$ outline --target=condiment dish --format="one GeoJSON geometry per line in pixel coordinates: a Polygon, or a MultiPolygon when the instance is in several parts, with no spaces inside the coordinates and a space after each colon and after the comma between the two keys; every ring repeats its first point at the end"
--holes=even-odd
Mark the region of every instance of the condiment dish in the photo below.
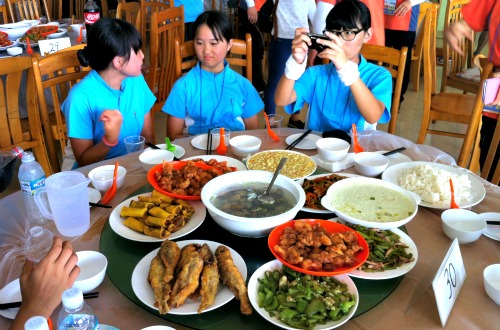
{"type": "Polygon", "coordinates": [[[336,138],[322,138],[316,141],[316,146],[318,150],[319,156],[323,160],[332,162],[341,160],[346,156],[348,151],[350,147],[349,143],[342,139],[336,138]]]}
{"type": "Polygon", "coordinates": [[[500,305],[500,264],[494,264],[487,266],[484,270],[483,274],[485,290],[487,294],[496,304],[500,305]]]}
{"type": "Polygon", "coordinates": [[[153,167],[164,162],[168,162],[172,161],[174,157],[174,153],[167,150],[155,149],[149,149],[151,150],[146,150],[140,154],[139,159],[144,170],[149,171],[153,167]]]}
{"type": "Polygon", "coordinates": [[[15,46],[17,47],[12,47],[7,49],[7,53],[12,56],[16,56],[21,54],[22,53],[22,49],[23,48],[15,46]]]}
{"type": "Polygon", "coordinates": [[[445,211],[441,214],[442,224],[444,233],[452,240],[457,238],[458,242],[462,244],[470,243],[476,241],[481,236],[487,225],[485,220],[481,218],[478,214],[469,210],[461,209],[450,209],[445,211]]]}
{"type": "Polygon", "coordinates": [[[107,259],[103,254],[96,251],[80,251],[76,253],[78,260],[77,265],[80,269],[80,273],[72,286],[81,289],[85,293],[93,290],[99,286],[104,279],[108,263],[107,259]]]}
{"type": "Polygon", "coordinates": [[[374,152],[362,152],[354,154],[353,158],[356,171],[360,174],[366,176],[370,177],[374,177],[380,175],[387,167],[389,163],[388,157],[378,153],[374,152]]]}
{"type": "Polygon", "coordinates": [[[259,151],[262,141],[258,137],[247,135],[240,135],[230,139],[230,144],[232,152],[237,156],[241,157],[245,157],[253,154],[259,151]]]}
{"type": "MultiPolygon", "coordinates": [[[[99,191],[104,192],[108,190],[111,186],[113,182],[114,165],[103,165],[105,166],[100,166],[93,169],[89,172],[88,176],[91,180],[93,186],[99,191]]],[[[125,178],[127,171],[125,167],[119,166],[118,171],[117,188],[121,188],[123,186],[125,178]]]]}

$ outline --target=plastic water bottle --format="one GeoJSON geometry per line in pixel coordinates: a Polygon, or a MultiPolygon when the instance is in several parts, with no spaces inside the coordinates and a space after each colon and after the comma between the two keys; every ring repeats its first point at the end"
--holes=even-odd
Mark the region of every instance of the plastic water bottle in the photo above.
{"type": "Polygon", "coordinates": [[[19,169],[18,177],[20,182],[21,190],[23,194],[33,196],[36,190],[44,186],[46,177],[43,169],[40,164],[36,161],[34,156],[32,152],[26,151],[19,147],[15,147],[12,154],[18,157],[22,157],[22,163],[19,169]]]}
{"type": "Polygon", "coordinates": [[[62,301],[63,307],[59,313],[58,317],[57,328],[59,330],[73,329],[86,330],[93,330],[98,329],[98,322],[97,317],[91,307],[84,302],[82,290],[76,288],[70,288],[63,292],[62,297],[62,301]]]}
{"type": "Polygon", "coordinates": [[[52,330],[51,323],[46,319],[42,316],[34,316],[27,320],[24,326],[24,330],[52,330]]]}
{"type": "Polygon", "coordinates": [[[35,226],[29,229],[29,237],[25,244],[24,252],[27,259],[37,263],[44,257],[51,248],[53,243],[53,234],[49,230],[44,228],[40,226],[35,226]]]}

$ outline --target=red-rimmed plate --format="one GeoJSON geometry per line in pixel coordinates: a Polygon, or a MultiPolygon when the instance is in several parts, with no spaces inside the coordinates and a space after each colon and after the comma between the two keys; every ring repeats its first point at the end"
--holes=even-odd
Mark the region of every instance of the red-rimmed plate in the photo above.
{"type": "Polygon", "coordinates": [[[272,254],[286,266],[299,272],[311,275],[320,276],[332,276],[347,273],[361,266],[366,260],[369,254],[369,248],[365,239],[356,231],[342,224],[325,220],[315,219],[303,219],[299,220],[292,220],[278,226],[272,230],[268,238],[268,245],[272,254]],[[332,233],[350,231],[354,232],[358,238],[358,242],[361,246],[364,249],[355,255],[356,264],[348,267],[338,267],[333,271],[318,271],[306,270],[296,265],[292,265],[279,256],[274,250],[274,246],[279,244],[280,238],[286,227],[294,227],[296,221],[308,222],[311,225],[320,224],[328,233],[332,233]]]}
{"type": "MultiPolygon", "coordinates": [[[[155,178],[155,174],[162,171],[163,167],[163,164],[158,164],[150,169],[147,175],[148,182],[158,191],[167,196],[174,198],[182,199],[187,200],[201,200],[201,195],[181,195],[172,193],[165,190],[161,188],[159,184],[155,178]]],[[[179,170],[186,166],[188,162],[184,161],[173,161],[175,162],[170,162],[173,166],[173,168],[179,170]]],[[[204,170],[209,170],[214,167],[207,165],[203,163],[193,163],[198,167],[204,170]]]]}

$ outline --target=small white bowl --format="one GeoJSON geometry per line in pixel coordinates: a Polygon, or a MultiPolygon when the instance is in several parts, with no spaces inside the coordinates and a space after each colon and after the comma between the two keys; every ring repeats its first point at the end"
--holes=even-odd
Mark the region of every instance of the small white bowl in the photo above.
{"type": "Polygon", "coordinates": [[[442,224],[444,233],[452,240],[457,238],[459,243],[464,244],[474,242],[481,236],[487,225],[485,220],[480,217],[478,213],[463,209],[450,209],[445,211],[441,214],[442,224]]]}
{"type": "Polygon", "coordinates": [[[381,154],[373,152],[363,152],[354,154],[353,158],[356,171],[360,174],[366,176],[370,177],[374,177],[380,175],[387,167],[389,163],[389,158],[381,154]]]}
{"type": "Polygon", "coordinates": [[[345,157],[350,147],[350,144],[344,140],[337,138],[320,138],[316,143],[320,158],[326,161],[335,162],[333,161],[338,161],[345,157]]]}
{"type": "Polygon", "coordinates": [[[77,23],[69,25],[71,26],[71,30],[76,33],[79,33],[80,29],[80,27],[83,27],[83,24],[79,23],[77,23]]]}
{"type": "Polygon", "coordinates": [[[483,273],[485,290],[487,294],[496,304],[500,305],[500,264],[492,264],[485,268],[483,273]]]}
{"type": "Polygon", "coordinates": [[[31,27],[31,25],[26,23],[18,22],[19,23],[14,23],[2,24],[2,26],[0,26],[0,31],[4,32],[8,34],[8,39],[11,40],[15,40],[23,36],[31,27]]]}
{"type": "Polygon", "coordinates": [[[147,172],[153,167],[164,162],[168,162],[172,161],[174,157],[174,153],[167,150],[155,149],[149,149],[151,150],[146,150],[140,154],[139,159],[144,170],[147,172]]]}
{"type": "Polygon", "coordinates": [[[245,157],[252,154],[256,153],[260,149],[262,141],[258,137],[247,135],[240,135],[230,139],[230,144],[232,152],[236,155],[240,157],[245,157]]]}
{"type": "Polygon", "coordinates": [[[7,49],[7,53],[12,56],[16,56],[21,54],[22,53],[22,49],[23,48],[15,46],[17,47],[11,47],[7,49]]]}
{"type": "Polygon", "coordinates": [[[103,254],[96,251],[80,251],[75,253],[78,257],[77,267],[78,265],[80,269],[80,272],[78,276],[73,285],[73,287],[76,287],[82,290],[84,293],[92,291],[100,285],[104,279],[108,263],[107,259],[103,254]]]}
{"type": "MultiPolygon", "coordinates": [[[[113,181],[114,165],[103,165],[105,166],[100,166],[93,169],[89,172],[88,176],[91,180],[92,183],[95,188],[102,192],[107,191],[111,186],[113,181]]],[[[118,171],[117,188],[121,188],[123,186],[125,178],[127,171],[123,166],[119,166],[118,171]]]]}
{"type": "Polygon", "coordinates": [[[23,20],[19,23],[29,24],[33,27],[40,25],[41,21],[39,20],[23,20]]]}

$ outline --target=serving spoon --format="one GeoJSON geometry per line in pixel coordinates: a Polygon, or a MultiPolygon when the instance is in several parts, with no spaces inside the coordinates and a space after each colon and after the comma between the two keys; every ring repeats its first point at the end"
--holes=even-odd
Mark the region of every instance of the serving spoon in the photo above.
{"type": "Polygon", "coordinates": [[[279,163],[275,171],[271,181],[267,188],[265,192],[257,197],[257,198],[261,203],[266,204],[274,204],[275,200],[271,195],[270,197],[270,192],[275,181],[277,177],[285,163],[286,163],[287,159],[288,158],[285,157],[281,158],[279,163]]]}

